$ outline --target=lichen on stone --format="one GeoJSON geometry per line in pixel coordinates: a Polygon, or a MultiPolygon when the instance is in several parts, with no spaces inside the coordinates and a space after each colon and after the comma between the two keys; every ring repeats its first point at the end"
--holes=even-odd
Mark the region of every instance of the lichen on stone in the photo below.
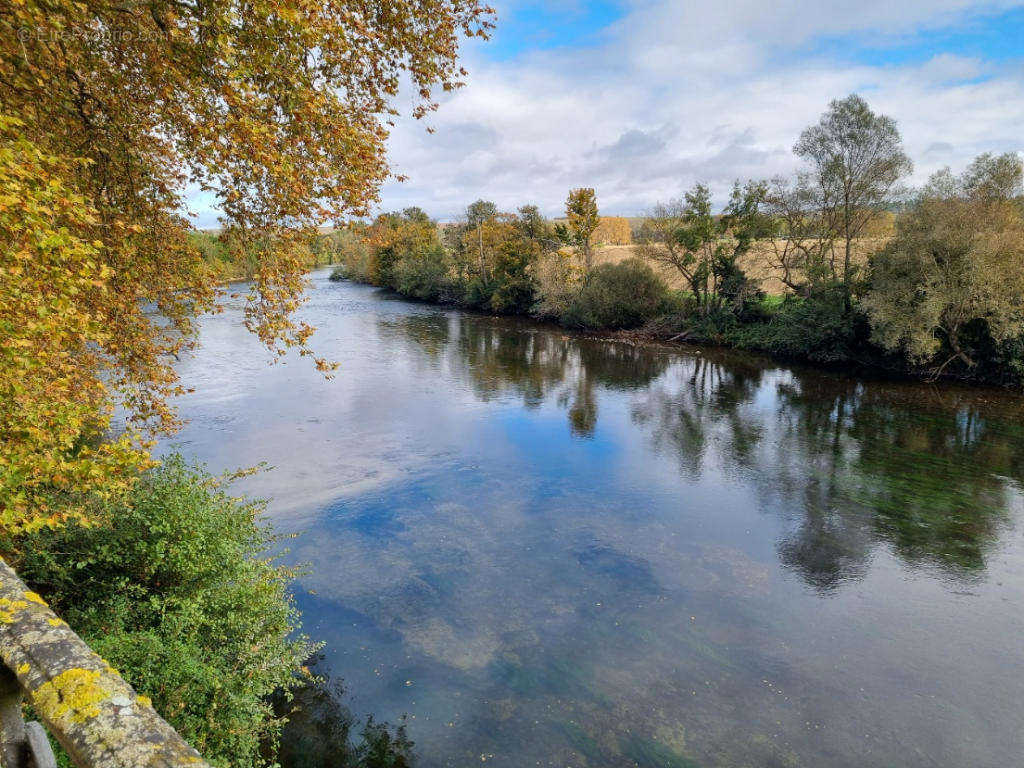
{"type": "Polygon", "coordinates": [[[0,623],[9,624],[13,623],[15,618],[16,614],[28,606],[27,602],[23,600],[11,600],[8,598],[0,598],[0,623]]]}
{"type": "Polygon", "coordinates": [[[113,692],[103,683],[101,672],[79,668],[74,668],[65,671],[39,687],[34,693],[32,703],[43,716],[55,722],[82,723],[89,719],[99,716],[100,712],[99,704],[111,697],[113,692]]]}

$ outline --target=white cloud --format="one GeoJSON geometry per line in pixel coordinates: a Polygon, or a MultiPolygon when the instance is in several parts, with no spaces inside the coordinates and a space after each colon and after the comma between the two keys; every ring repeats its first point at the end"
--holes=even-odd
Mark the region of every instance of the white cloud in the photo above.
{"type": "Polygon", "coordinates": [[[470,201],[485,196],[506,209],[536,201],[549,214],[557,213],[569,187],[595,186],[603,211],[626,214],[641,212],[657,200],[677,196],[696,181],[709,182],[723,198],[734,178],[765,177],[792,169],[796,163],[789,150],[802,128],[815,121],[831,99],[857,91],[879,111],[896,117],[916,166],[915,181],[945,164],[962,165],[980,151],[1019,150],[1024,143],[1024,68],[941,53],[927,61],[899,66],[856,64],[848,51],[819,42],[852,34],[888,40],[912,35],[923,29],[957,24],[1021,3],[948,0],[897,3],[875,0],[860,3],[735,0],[728,2],[638,2],[606,32],[600,45],[583,49],[563,48],[530,53],[508,61],[490,62],[477,45],[468,50],[469,86],[451,96],[428,122],[437,132],[428,136],[422,123],[403,119],[393,132],[391,158],[396,171],[409,176],[409,182],[386,184],[381,207],[389,209],[415,204],[444,219],[458,213],[470,201]]]}

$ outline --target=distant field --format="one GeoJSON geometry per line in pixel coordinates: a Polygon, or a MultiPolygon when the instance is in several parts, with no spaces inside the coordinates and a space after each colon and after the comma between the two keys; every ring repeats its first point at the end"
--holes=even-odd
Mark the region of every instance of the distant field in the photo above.
{"type": "MultiPolygon", "coordinates": [[[[757,280],[762,290],[770,294],[781,295],[788,292],[779,277],[781,271],[772,266],[773,255],[770,240],[755,244],[750,253],[741,260],[741,265],[751,279],[757,280]]],[[[869,255],[887,242],[894,232],[895,218],[891,212],[882,212],[869,225],[862,238],[856,241],[853,260],[856,265],[864,265],[869,255]]],[[[639,254],[635,244],[602,244],[595,249],[594,263],[614,263],[639,254]]],[[[651,264],[672,288],[681,289],[686,287],[680,274],[669,266],[651,264]]],[[[644,221],[644,217],[607,217],[629,222],[635,240],[644,221]]],[[[564,223],[566,219],[553,219],[557,223],[564,223]]]]}
{"type": "MultiPolygon", "coordinates": [[[[766,241],[758,244],[739,262],[749,277],[758,281],[761,289],[768,294],[784,295],[788,291],[779,278],[780,271],[773,268],[771,263],[772,253],[770,243],[766,241]]],[[[637,246],[629,245],[621,246],[601,246],[595,252],[594,264],[615,263],[629,257],[639,255],[637,246]]],[[[885,244],[887,237],[871,237],[857,241],[854,253],[854,264],[864,265],[870,253],[885,244]]],[[[678,271],[660,264],[651,264],[672,288],[681,289],[687,287],[678,271]]]]}

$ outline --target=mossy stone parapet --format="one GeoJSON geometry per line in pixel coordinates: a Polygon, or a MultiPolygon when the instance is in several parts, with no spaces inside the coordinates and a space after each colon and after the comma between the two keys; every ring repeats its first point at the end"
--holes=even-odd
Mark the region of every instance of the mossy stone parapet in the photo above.
{"type": "Polygon", "coordinates": [[[138,695],[118,674],[51,611],[42,598],[29,590],[13,570],[0,558],[0,660],[15,675],[28,703],[79,768],[208,768],[208,764],[173,728],[156,713],[147,699],[138,695]]]}

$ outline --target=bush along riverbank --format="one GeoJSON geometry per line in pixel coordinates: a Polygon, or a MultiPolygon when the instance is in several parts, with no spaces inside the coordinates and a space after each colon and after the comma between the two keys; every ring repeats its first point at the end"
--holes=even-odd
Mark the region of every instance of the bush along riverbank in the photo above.
{"type": "MultiPolygon", "coordinates": [[[[214,766],[246,768],[336,765],[348,768],[389,768],[412,765],[412,745],[401,728],[368,720],[360,733],[353,732],[357,723],[324,681],[306,666],[319,647],[302,634],[291,592],[296,572],[266,555],[279,547],[279,539],[262,519],[263,505],[229,495],[224,479],[171,455],[161,465],[138,474],[131,491],[121,496],[89,494],[77,498],[53,497],[49,509],[70,514],[62,527],[45,526],[18,534],[0,530],[0,553],[73,629],[141,694],[150,698],[159,713],[214,766]],[[331,752],[316,752],[305,733],[314,727],[331,752]],[[308,746],[300,757],[295,750],[298,742],[308,746]],[[76,518],[87,510],[87,524],[76,518]]],[[[58,750],[60,765],[71,765],[66,756],[58,750]]]]}
{"type": "Polygon", "coordinates": [[[605,259],[593,236],[601,222],[593,190],[572,190],[563,222],[546,221],[534,205],[504,214],[486,200],[471,204],[459,223],[439,225],[419,208],[410,208],[353,226],[332,277],[378,285],[419,300],[556,321],[566,327],[602,331],[631,330],[656,339],[720,345],[768,353],[787,360],[878,369],[924,378],[946,377],[1016,387],[1024,383],[1024,203],[1020,157],[982,155],[958,176],[944,169],[913,195],[901,193],[898,213],[888,210],[909,167],[892,120],[872,113],[858,96],[834,102],[820,123],[805,130],[795,148],[813,171],[794,178],[736,184],[725,208],[714,210],[710,189],[698,184],[683,199],[659,205],[636,227],[632,249],[610,248],[619,258],[605,259]],[[851,144],[876,147],[873,163],[845,165],[851,144]],[[764,290],[769,281],[780,287],[774,294],[764,290]],[[888,226],[879,237],[879,221],[888,226]]]}

